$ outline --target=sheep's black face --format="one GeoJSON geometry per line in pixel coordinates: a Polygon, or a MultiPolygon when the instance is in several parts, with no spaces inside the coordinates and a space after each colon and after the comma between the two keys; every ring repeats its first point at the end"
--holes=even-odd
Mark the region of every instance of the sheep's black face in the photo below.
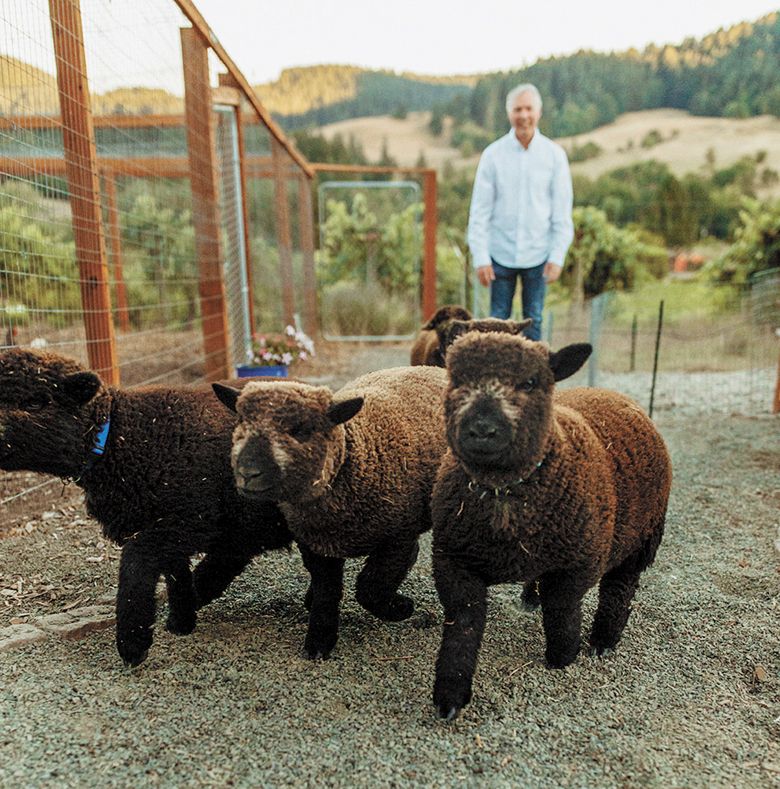
{"type": "Polygon", "coordinates": [[[507,333],[479,333],[471,332],[456,341],[449,350],[447,364],[450,375],[450,384],[445,403],[448,441],[456,456],[474,474],[505,477],[521,475],[542,457],[551,418],[551,396],[555,378],[547,362],[547,352],[544,346],[507,333]]]}
{"type": "Polygon", "coordinates": [[[450,348],[447,357],[450,384],[445,402],[448,441],[455,455],[475,474],[505,481],[512,476],[524,477],[544,456],[552,423],[554,383],[571,375],[579,369],[592,352],[589,344],[573,344],[551,354],[546,345],[504,332],[478,332],[472,331],[457,339],[450,348]]]}
{"type": "Polygon", "coordinates": [[[233,435],[232,461],[237,489],[243,495],[253,498],[289,502],[308,500],[321,495],[340,468],[344,455],[344,432],[339,414],[335,412],[330,389],[291,383],[253,383],[246,386],[236,404],[240,422],[233,435]]]}
{"type": "Polygon", "coordinates": [[[100,378],[82,369],[76,362],[51,354],[37,353],[16,348],[0,353],[0,468],[7,470],[32,470],[63,476],[77,476],[83,468],[88,455],[95,426],[91,407],[85,407],[101,387],[100,378]]]}

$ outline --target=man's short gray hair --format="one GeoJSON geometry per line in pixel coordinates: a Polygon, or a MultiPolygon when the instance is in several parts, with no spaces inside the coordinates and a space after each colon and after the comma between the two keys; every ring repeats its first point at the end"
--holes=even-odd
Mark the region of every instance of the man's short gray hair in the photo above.
{"type": "Polygon", "coordinates": [[[507,94],[506,101],[506,110],[509,114],[516,98],[526,92],[531,94],[538,110],[542,110],[542,98],[540,93],[536,86],[531,83],[525,83],[516,86],[507,94]]]}

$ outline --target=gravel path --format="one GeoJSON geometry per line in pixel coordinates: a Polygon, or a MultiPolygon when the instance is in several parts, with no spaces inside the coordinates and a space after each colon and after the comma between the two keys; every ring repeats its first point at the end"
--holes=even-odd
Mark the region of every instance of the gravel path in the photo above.
{"type": "MultiPolygon", "coordinates": [[[[592,787],[780,787],[780,579],[775,541],[780,540],[780,450],[776,418],[660,413],[657,421],[672,451],[675,473],[666,537],[654,566],[645,573],[628,628],[616,653],[602,660],[583,656],[563,672],[548,672],[544,664],[540,616],[522,612],[518,586],[493,587],[472,705],[451,725],[436,720],[430,700],[434,661],[439,642],[441,613],[430,576],[429,538],[406,586],[419,605],[410,621],[382,624],[357,606],[350,591],[358,563],[350,562],[340,640],[332,660],[313,664],[299,656],[307,621],[301,603],[307,580],[296,552],[278,553],[256,560],[219,601],[202,610],[195,634],[180,639],[163,631],[161,609],[155,641],[147,662],[132,671],[122,667],[114,649],[112,628],[73,641],[54,637],[0,654],[0,786],[403,786],[592,787]]],[[[114,589],[118,552],[101,540],[95,523],[64,508],[30,518],[20,533],[0,541],[0,626],[100,601],[114,589]]],[[[354,355],[335,379],[363,361],[354,355]]],[[[586,625],[595,608],[592,594],[587,597],[586,625]]],[[[399,363],[388,351],[382,365],[399,363]]]]}

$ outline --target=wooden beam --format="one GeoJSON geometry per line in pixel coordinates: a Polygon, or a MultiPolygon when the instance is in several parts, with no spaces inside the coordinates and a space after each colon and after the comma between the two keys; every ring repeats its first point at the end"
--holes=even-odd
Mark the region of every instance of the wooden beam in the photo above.
{"type": "Polygon", "coordinates": [[[284,171],[284,160],[285,152],[281,145],[276,139],[272,138],[271,143],[274,166],[274,194],[277,240],[279,255],[280,278],[282,290],[282,305],[283,319],[286,325],[294,325],[295,304],[294,293],[294,283],[292,261],[292,249],[287,189],[287,181],[284,171]]]}
{"type": "Polygon", "coordinates": [[[100,188],[79,0],[48,0],[55,54],[67,177],[69,186],[75,247],[79,268],[81,296],[90,366],[110,385],[119,385],[119,370],[111,308],[107,256],[102,222],[100,188]]]}
{"type": "Polygon", "coordinates": [[[299,176],[298,183],[298,189],[300,241],[303,259],[304,323],[305,329],[309,336],[313,338],[320,336],[317,303],[317,289],[314,254],[314,224],[313,217],[311,184],[308,179],[299,176]]]}
{"type": "Polygon", "coordinates": [[[422,316],[424,321],[428,320],[436,311],[437,303],[437,265],[436,252],[437,230],[437,179],[435,170],[430,169],[425,172],[423,179],[424,216],[424,243],[422,287],[422,316]]]}
{"type": "Polygon", "coordinates": [[[241,100],[241,93],[236,88],[219,85],[220,86],[212,88],[212,101],[214,104],[225,105],[235,107],[239,107],[241,100]]]}
{"type": "Polygon", "coordinates": [[[228,328],[222,272],[223,259],[220,238],[219,195],[218,191],[214,120],[212,109],[208,64],[208,46],[200,34],[192,28],[183,28],[181,32],[181,40],[185,87],[185,104],[190,177],[192,196],[196,252],[199,263],[199,289],[205,360],[205,376],[208,381],[229,377],[228,360],[228,328]]]}
{"type": "Polygon", "coordinates": [[[307,161],[297,150],[262,104],[250,84],[222,46],[215,35],[191,0],[175,0],[178,7],[217,55],[234,79],[249,103],[275,139],[310,179],[314,174],[307,161]]]}
{"type": "Polygon", "coordinates": [[[112,273],[115,284],[116,307],[121,331],[126,332],[130,330],[127,289],[123,276],[123,267],[121,237],[121,228],[117,201],[116,180],[114,174],[105,174],[104,183],[108,206],[109,239],[111,250],[112,273]]]}

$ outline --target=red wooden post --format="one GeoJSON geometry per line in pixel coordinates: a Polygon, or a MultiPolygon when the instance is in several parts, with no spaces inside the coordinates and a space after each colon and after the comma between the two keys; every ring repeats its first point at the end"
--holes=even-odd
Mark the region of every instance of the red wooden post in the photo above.
{"type": "Polygon", "coordinates": [[[123,276],[123,268],[121,238],[121,229],[118,209],[116,187],[116,179],[113,173],[104,173],[104,182],[108,206],[109,238],[111,249],[111,256],[112,272],[115,285],[116,308],[120,327],[123,332],[128,332],[130,328],[128,305],[127,289],[123,276]]]}
{"type": "Polygon", "coordinates": [[[81,296],[89,362],[91,367],[102,376],[105,382],[116,386],[120,381],[110,297],[107,257],[102,221],[100,187],[79,0],[48,0],[56,61],[66,168],[69,187],[75,247],[79,270],[81,296]]]}
{"type": "Polygon", "coordinates": [[[277,230],[277,239],[279,255],[280,277],[282,289],[282,300],[283,320],[288,325],[293,325],[295,309],[293,269],[292,264],[292,249],[289,212],[287,193],[287,178],[285,154],[281,145],[276,139],[271,138],[275,192],[275,210],[277,230]]]}
{"type": "Polygon", "coordinates": [[[437,191],[436,170],[428,169],[424,171],[423,180],[424,212],[424,250],[422,288],[422,304],[423,320],[427,320],[434,314],[437,305],[436,258],[437,223],[437,191]]]}
{"type": "Polygon", "coordinates": [[[306,332],[313,338],[319,335],[319,327],[317,303],[317,290],[314,255],[314,229],[312,205],[312,197],[310,180],[303,175],[298,178],[299,190],[299,209],[300,241],[303,257],[304,320],[306,332]]]}
{"type": "Polygon", "coordinates": [[[219,197],[218,191],[214,120],[211,103],[208,64],[208,45],[199,33],[190,28],[182,28],[181,35],[185,90],[185,110],[196,251],[199,262],[199,289],[205,360],[205,378],[210,381],[228,377],[228,329],[222,268],[223,261],[220,238],[219,197]]]}

